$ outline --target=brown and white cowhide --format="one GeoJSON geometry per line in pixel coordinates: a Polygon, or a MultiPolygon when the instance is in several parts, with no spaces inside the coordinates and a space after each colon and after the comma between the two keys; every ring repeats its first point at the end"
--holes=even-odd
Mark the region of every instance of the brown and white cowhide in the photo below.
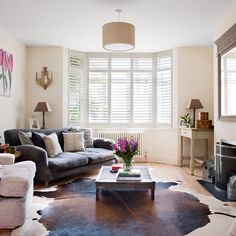
{"type": "Polygon", "coordinates": [[[191,192],[189,189],[184,189],[181,183],[169,182],[157,182],[156,186],[155,201],[150,200],[150,193],[146,191],[103,191],[101,200],[96,202],[95,189],[95,179],[77,179],[79,180],[52,188],[35,192],[31,210],[31,214],[24,225],[12,232],[12,236],[33,236],[54,235],[58,236],[91,235],[146,235],[167,236],[171,235],[175,236],[186,235],[197,236],[210,235],[219,236],[226,235],[236,214],[236,209],[212,197],[206,196],[191,192]]]}

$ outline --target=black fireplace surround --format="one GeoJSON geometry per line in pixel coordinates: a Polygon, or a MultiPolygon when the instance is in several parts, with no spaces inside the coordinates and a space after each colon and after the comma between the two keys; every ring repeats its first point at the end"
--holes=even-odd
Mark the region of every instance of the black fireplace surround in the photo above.
{"type": "Polygon", "coordinates": [[[217,142],[216,145],[215,166],[216,170],[215,175],[215,187],[225,191],[227,190],[227,184],[229,179],[232,175],[236,175],[236,142],[224,140],[222,138],[221,142],[217,142]]]}

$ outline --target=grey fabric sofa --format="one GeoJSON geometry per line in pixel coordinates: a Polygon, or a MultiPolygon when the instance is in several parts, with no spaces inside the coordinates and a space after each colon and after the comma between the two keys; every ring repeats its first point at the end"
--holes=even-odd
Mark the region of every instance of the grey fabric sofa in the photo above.
{"type": "Polygon", "coordinates": [[[67,177],[73,175],[77,175],[84,172],[99,168],[103,165],[110,165],[115,162],[117,162],[117,158],[113,152],[111,146],[112,142],[101,139],[93,139],[93,147],[86,148],[86,152],[63,152],[54,158],[48,158],[48,155],[45,149],[34,145],[21,145],[19,138],[19,131],[26,132],[32,132],[43,133],[48,135],[54,132],[57,134],[60,145],[63,151],[64,145],[63,135],[62,132],[68,132],[70,128],[59,128],[55,129],[43,129],[39,130],[23,129],[13,129],[4,131],[5,142],[10,144],[10,146],[17,146],[17,150],[21,152],[21,156],[15,160],[16,162],[30,160],[36,163],[36,172],[35,179],[40,181],[44,181],[47,186],[48,182],[54,180],[61,178],[67,177]]]}

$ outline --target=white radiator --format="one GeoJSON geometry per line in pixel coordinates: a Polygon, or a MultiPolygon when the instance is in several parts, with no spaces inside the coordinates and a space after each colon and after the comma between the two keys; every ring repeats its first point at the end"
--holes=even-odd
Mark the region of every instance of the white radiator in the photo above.
{"type": "Polygon", "coordinates": [[[98,137],[103,138],[111,139],[117,142],[119,138],[123,138],[125,137],[129,139],[130,138],[134,139],[134,140],[138,141],[139,146],[139,150],[138,155],[135,156],[135,159],[140,159],[138,160],[145,159],[145,156],[143,144],[143,136],[144,132],[142,131],[119,131],[103,130],[99,130],[97,131],[98,137]]]}

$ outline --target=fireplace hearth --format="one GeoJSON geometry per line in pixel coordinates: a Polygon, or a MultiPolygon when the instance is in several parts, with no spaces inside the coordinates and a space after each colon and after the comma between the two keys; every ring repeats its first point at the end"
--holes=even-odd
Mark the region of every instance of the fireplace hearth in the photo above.
{"type": "Polygon", "coordinates": [[[232,175],[236,175],[236,142],[224,140],[222,138],[221,142],[216,143],[216,147],[215,166],[215,187],[225,191],[227,190],[227,184],[229,179],[232,175]]]}

